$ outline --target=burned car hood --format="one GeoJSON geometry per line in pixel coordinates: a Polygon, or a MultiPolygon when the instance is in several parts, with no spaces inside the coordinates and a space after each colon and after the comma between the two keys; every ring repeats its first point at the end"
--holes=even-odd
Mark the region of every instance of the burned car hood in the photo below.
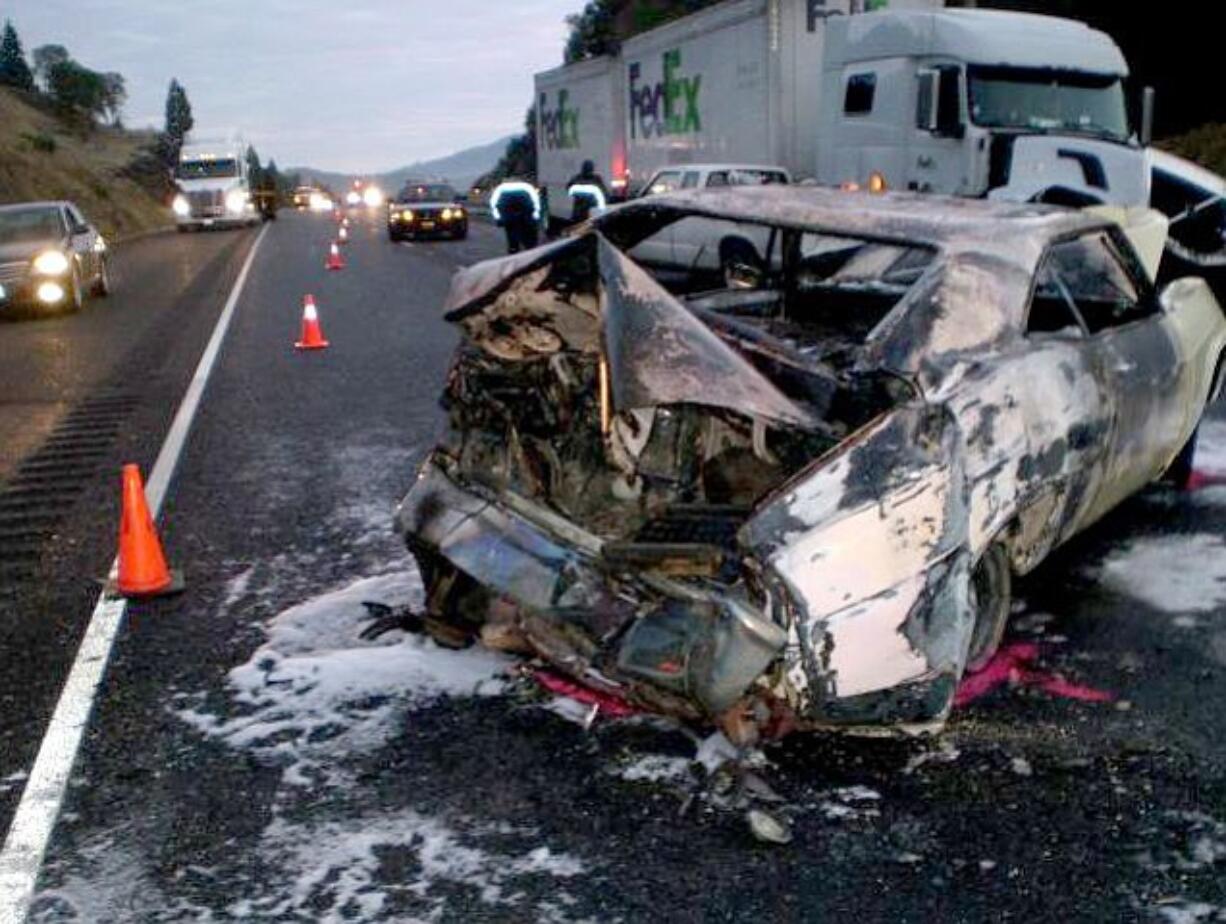
{"type": "Polygon", "coordinates": [[[511,281],[546,265],[568,250],[589,250],[596,261],[601,285],[599,336],[607,362],[614,407],[620,412],[681,403],[719,408],[807,429],[817,428],[820,423],[715,334],[684,305],[595,231],[524,255],[479,264],[459,274],[453,282],[446,319],[457,323],[485,310],[511,281]]]}

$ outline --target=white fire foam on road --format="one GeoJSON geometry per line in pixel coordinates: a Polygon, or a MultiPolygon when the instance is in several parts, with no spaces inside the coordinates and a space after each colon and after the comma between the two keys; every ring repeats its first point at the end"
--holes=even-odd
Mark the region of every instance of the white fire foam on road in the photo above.
{"type": "Polygon", "coordinates": [[[462,818],[453,823],[406,809],[375,815],[355,815],[325,821],[298,823],[275,817],[245,859],[258,874],[228,875],[218,868],[188,865],[167,871],[165,882],[151,872],[149,865],[110,835],[92,840],[78,849],[71,872],[62,872],[56,862],[47,868],[51,886],[37,895],[30,924],[117,924],[130,920],[160,924],[208,924],[249,921],[374,922],[428,922],[444,917],[454,901],[471,910],[475,904],[511,913],[516,919],[560,923],[571,919],[564,910],[578,901],[564,889],[566,882],[592,874],[589,866],[575,856],[543,846],[535,829],[483,824],[462,818]]]}
{"type": "Polygon", "coordinates": [[[1200,426],[1194,458],[1194,468],[1206,474],[1226,476],[1226,421],[1214,420],[1203,420],[1200,426]]]}
{"type": "MultiPolygon", "coordinates": [[[[251,851],[260,876],[222,874],[222,882],[206,891],[210,903],[223,894],[230,905],[207,911],[218,920],[431,921],[446,913],[452,901],[508,909],[524,920],[561,922],[576,901],[560,885],[589,872],[584,861],[553,848],[532,828],[493,824],[455,814],[427,814],[416,807],[396,806],[377,813],[359,795],[351,770],[355,758],[372,755],[399,733],[411,712],[445,697],[499,695],[505,688],[503,675],[512,660],[479,647],[449,651],[426,639],[394,631],[373,642],[358,638],[367,621],[363,600],[394,606],[421,603],[422,588],[416,571],[399,571],[364,579],[285,610],[266,625],[266,641],[248,660],[228,673],[229,708],[206,708],[201,695],[174,713],[205,736],[282,768],[282,783],[270,820],[251,851]]],[[[94,892],[110,893],[101,908],[126,907],[125,879],[110,888],[102,871],[90,870],[88,860],[39,899],[46,908],[90,908],[94,892]]],[[[249,576],[238,575],[226,596],[235,599],[249,592],[249,576]]]]}
{"type": "Polygon", "coordinates": [[[367,579],[292,607],[273,619],[266,630],[268,640],[244,663],[229,672],[227,685],[236,709],[221,716],[195,705],[181,706],[175,714],[202,733],[235,748],[249,750],[285,769],[284,782],[312,786],[336,777],[345,759],[376,750],[397,732],[407,711],[445,696],[495,695],[505,688],[500,675],[511,663],[508,658],[477,647],[461,651],[442,649],[429,640],[394,631],[371,643],[358,637],[367,620],[362,601],[369,600],[397,606],[421,599],[421,586],[416,572],[401,571],[367,579]]]}
{"type": "Polygon", "coordinates": [[[1146,536],[1132,541],[1104,561],[1100,571],[1100,579],[1105,586],[1164,612],[1175,614],[1208,613],[1226,605],[1226,540],[1211,534],[1146,536]]]}
{"type": "Polygon", "coordinates": [[[693,761],[687,758],[657,754],[647,754],[636,757],[632,762],[614,768],[613,773],[623,779],[632,782],[660,783],[665,782],[690,782],[692,778],[690,768],[693,761]]]}
{"type": "Polygon", "coordinates": [[[463,832],[439,820],[410,810],[301,825],[279,819],[266,829],[259,844],[261,857],[286,876],[274,875],[267,888],[253,884],[252,893],[236,900],[226,911],[236,920],[435,920],[446,908],[447,893],[457,890],[486,906],[519,908],[523,920],[545,921],[558,920],[554,902],[566,902],[566,893],[559,891],[560,882],[587,874],[583,861],[541,845],[517,850],[506,846],[508,839],[536,839],[533,830],[466,823],[463,832]],[[525,894],[524,887],[533,881],[544,885],[550,901],[534,901],[525,894]],[[386,861],[393,861],[399,874],[390,876],[381,869],[386,861]],[[411,918],[388,907],[391,903],[409,907],[411,918]]]}

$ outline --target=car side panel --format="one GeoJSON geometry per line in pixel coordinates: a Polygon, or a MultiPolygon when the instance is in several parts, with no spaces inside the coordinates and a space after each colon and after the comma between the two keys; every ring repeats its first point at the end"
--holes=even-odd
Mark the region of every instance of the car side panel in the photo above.
{"type": "Polygon", "coordinates": [[[1166,324],[1184,358],[1186,369],[1181,385],[1184,412],[1181,431],[1184,442],[1199,423],[1206,402],[1212,398],[1213,378],[1226,348],[1226,317],[1207,282],[1200,278],[1189,277],[1174,281],[1163,290],[1160,299],[1166,314],[1166,324]]]}
{"type": "Polygon", "coordinates": [[[1101,487],[1114,420],[1114,404],[1099,364],[1083,337],[1049,336],[1040,341],[1024,340],[1015,349],[967,374],[948,403],[962,433],[969,495],[968,541],[973,557],[978,558],[993,541],[1006,541],[1016,570],[1023,573],[1034,567],[1052,547],[1075,532],[1101,487]]]}

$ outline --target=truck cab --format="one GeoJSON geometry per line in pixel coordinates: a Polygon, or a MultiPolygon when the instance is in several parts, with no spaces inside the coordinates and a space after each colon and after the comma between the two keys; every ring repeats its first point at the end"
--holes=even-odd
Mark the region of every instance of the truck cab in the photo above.
{"type": "Polygon", "coordinates": [[[185,231],[213,227],[254,225],[261,219],[254,203],[242,145],[227,143],[198,143],[183,146],[173,177],[179,190],[171,204],[179,231],[185,231]]]}
{"type": "Polygon", "coordinates": [[[1025,201],[1042,200],[1078,205],[1103,202],[1137,206],[1149,202],[1148,160],[1129,124],[1124,87],[1129,68],[1112,38],[1079,22],[1047,16],[970,9],[914,10],[895,10],[831,19],[826,23],[828,56],[825,71],[818,171],[819,181],[1025,201]]]}

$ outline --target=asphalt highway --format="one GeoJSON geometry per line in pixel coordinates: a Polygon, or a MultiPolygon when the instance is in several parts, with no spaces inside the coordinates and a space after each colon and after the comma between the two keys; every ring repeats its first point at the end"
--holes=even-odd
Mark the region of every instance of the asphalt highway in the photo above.
{"type": "MultiPolygon", "coordinates": [[[[594,720],[507,674],[508,661],[479,651],[454,653],[397,633],[364,643],[364,602],[420,602],[420,587],[390,518],[442,420],[437,400],[456,336],[439,311],[453,271],[502,250],[496,229],[474,223],[469,241],[391,244],[373,218],[356,215],[343,272],[324,271],[331,218],[283,212],[262,239],[160,517],[168,556],[187,578],[185,594],[128,608],[43,866],[29,919],[40,922],[419,921],[1226,921],[1226,486],[1226,416],[1218,409],[1198,461],[1204,485],[1187,494],[1154,486],[1065,549],[1021,585],[1006,657],[976,683],[943,736],[913,741],[796,736],[765,752],[763,765],[742,781],[706,777],[700,763],[715,743],[651,720],[594,720]],[[303,295],[314,294],[329,349],[296,353],[303,295]],[[791,831],[788,845],[761,844],[747,826],[743,794],[791,831]]],[[[0,640],[0,819],[7,830],[115,547],[119,465],[132,460],[148,470],[257,232],[147,237],[117,251],[117,294],[72,317],[0,323],[0,640]]]]}

